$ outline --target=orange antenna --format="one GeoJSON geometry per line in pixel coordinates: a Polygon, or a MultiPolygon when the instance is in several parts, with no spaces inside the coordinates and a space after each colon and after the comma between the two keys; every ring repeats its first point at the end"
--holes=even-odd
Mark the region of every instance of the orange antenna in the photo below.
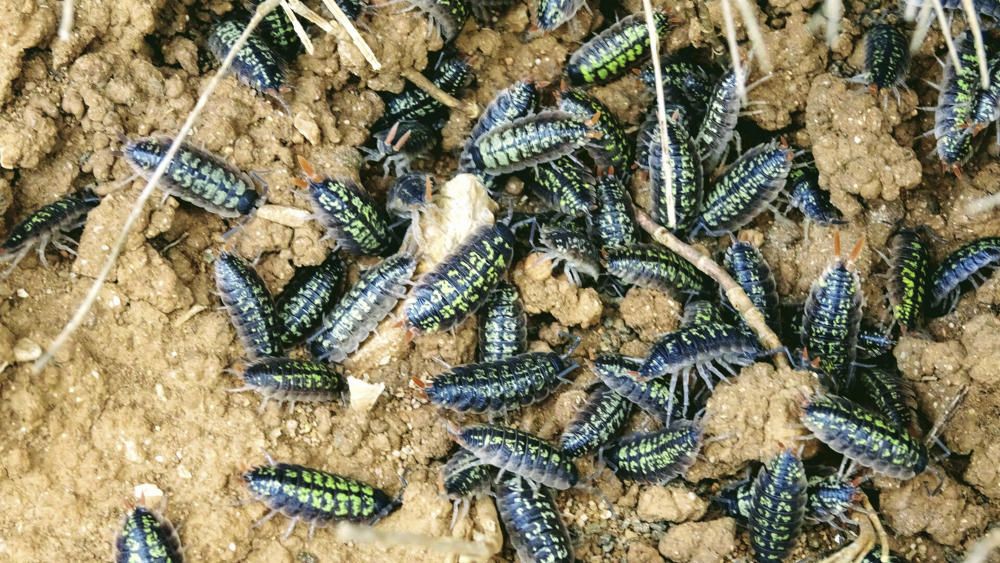
{"type": "Polygon", "coordinates": [[[855,262],[860,255],[862,250],[865,243],[865,237],[863,234],[852,249],[848,259],[849,262],[855,262]]]}
{"type": "Polygon", "coordinates": [[[297,159],[299,165],[302,169],[307,178],[316,182],[322,178],[317,174],[313,165],[306,159],[303,156],[299,155],[297,159]]]}
{"type": "Polygon", "coordinates": [[[834,231],[833,236],[833,245],[834,255],[839,258],[841,255],[841,248],[840,231],[834,231]]]}

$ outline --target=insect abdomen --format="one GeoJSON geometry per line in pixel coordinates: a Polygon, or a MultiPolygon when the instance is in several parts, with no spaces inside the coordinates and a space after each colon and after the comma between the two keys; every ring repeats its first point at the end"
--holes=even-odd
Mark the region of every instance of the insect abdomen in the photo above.
{"type": "Polygon", "coordinates": [[[552,563],[570,563],[574,561],[572,542],[550,491],[544,487],[534,486],[518,476],[507,476],[496,485],[496,500],[497,510],[520,560],[525,561],[552,563]]]}
{"type": "Polygon", "coordinates": [[[620,479],[648,483],[664,484],[687,471],[695,461],[702,442],[702,431],[697,423],[685,420],[678,420],[668,427],[656,432],[626,436],[613,445],[603,450],[603,456],[615,473],[620,479]]]}
{"type": "Polygon", "coordinates": [[[250,265],[240,257],[228,252],[222,252],[215,261],[215,275],[217,289],[235,327],[248,357],[252,359],[281,356],[282,348],[278,328],[278,320],[272,298],[263,281],[250,265]]]}

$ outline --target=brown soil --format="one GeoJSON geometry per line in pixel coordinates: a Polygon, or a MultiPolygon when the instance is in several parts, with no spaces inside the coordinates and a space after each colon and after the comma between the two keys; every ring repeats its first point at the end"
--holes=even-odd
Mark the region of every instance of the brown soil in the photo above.
{"type": "MultiPolygon", "coordinates": [[[[259,503],[246,503],[238,472],[271,456],[359,478],[395,493],[403,473],[408,481],[403,508],[378,525],[380,529],[475,539],[499,554],[502,539],[490,500],[476,501],[469,517],[449,532],[452,505],[436,491],[437,471],[450,446],[440,414],[417,398],[409,379],[474,359],[476,330],[472,320],[450,333],[418,337],[409,347],[393,318],[345,366],[351,376],[386,387],[371,411],[361,412],[340,404],[258,409],[257,396],[224,392],[239,382],[223,370],[240,365],[241,349],[214,292],[210,261],[222,246],[223,220],[168,199],[149,203],[88,320],[53,365],[32,376],[29,363],[59,331],[91,283],[143,182],[114,188],[132,173],[116,153],[118,136],[175,133],[214,70],[203,58],[206,26],[231,8],[230,2],[78,2],[73,39],[61,44],[55,37],[58,4],[0,0],[5,22],[0,67],[0,232],[65,193],[93,183],[106,198],[89,217],[76,260],[64,258],[44,269],[30,256],[0,287],[0,375],[0,470],[0,561],[106,560],[133,486],[151,482],[163,490],[191,561],[440,561],[441,555],[415,549],[339,543],[328,530],[308,539],[304,529],[283,540],[281,521],[250,528],[265,511],[259,503]]],[[[882,315],[878,255],[895,220],[929,224],[941,238],[937,258],[973,237],[1000,234],[1000,213],[969,219],[961,212],[968,200],[1000,190],[1000,167],[984,148],[960,179],[942,174],[922,133],[931,127],[932,116],[915,108],[932,104],[936,94],[921,81],[938,79],[936,31],[915,61],[901,105],[890,95],[885,104],[828,70],[828,62],[858,63],[861,27],[850,22],[831,54],[810,28],[812,0],[774,2],[765,33],[777,75],[754,92],[756,124],[813,150],[823,183],[852,223],[843,230],[846,241],[869,240],[859,266],[866,280],[867,316],[882,315]]],[[[963,384],[970,394],[943,437],[956,456],[943,464],[943,491],[931,497],[932,475],[906,482],[875,479],[893,548],[916,561],[942,561],[964,551],[1000,514],[1000,320],[1000,283],[995,280],[963,299],[957,311],[902,339],[895,356],[914,389],[925,429],[963,384]]],[[[738,477],[750,461],[766,459],[803,432],[795,420],[799,396],[815,382],[807,375],[757,364],[714,393],[707,410],[709,445],[685,481],[660,488],[623,484],[606,471],[593,483],[612,504],[582,489],[559,495],[562,512],[584,561],[711,561],[747,558],[746,533],[705,503],[716,480],[738,477]]],[[[441,41],[428,37],[423,16],[384,9],[366,17],[368,36],[385,69],[374,74],[342,31],[315,38],[316,52],[292,65],[291,117],[227,77],[193,131],[193,142],[267,178],[272,204],[308,210],[308,203],[292,184],[300,154],[322,171],[356,173],[359,146],[383,108],[376,90],[400,90],[402,69],[422,69],[441,41]]],[[[531,315],[544,314],[533,348],[557,347],[566,328],[585,337],[576,354],[583,364],[603,351],[642,356],[659,333],[676,326],[681,305],[657,291],[632,290],[619,301],[576,287],[531,255],[511,272],[531,315]]],[[[560,31],[525,41],[529,10],[519,4],[488,29],[471,21],[457,41],[459,51],[471,55],[479,82],[464,97],[485,106],[497,90],[520,78],[557,83],[564,60],[602,19],[585,11],[560,31]]],[[[766,214],[743,233],[762,243],[784,297],[801,300],[832,254],[829,230],[813,227],[807,241],[800,226],[766,214]]],[[[276,293],[298,268],[321,261],[326,251],[315,222],[267,220],[262,213],[237,236],[237,251],[260,260],[256,268],[276,293]]],[[[665,42],[671,50],[690,45],[721,49],[719,3],[656,1],[683,21],[665,42]]],[[[554,397],[524,411],[519,425],[546,438],[558,437],[595,377],[585,368],[554,397]]],[[[634,76],[593,91],[616,115],[634,126],[641,120],[650,99],[634,76]]],[[[812,527],[798,543],[795,558],[830,552],[845,537],[812,527]]],[[[456,150],[472,123],[455,111],[445,130],[444,150],[456,150]]],[[[444,174],[454,162],[446,157],[436,167],[444,174]]],[[[641,2],[628,0],[625,8],[638,12],[641,2]]]]}

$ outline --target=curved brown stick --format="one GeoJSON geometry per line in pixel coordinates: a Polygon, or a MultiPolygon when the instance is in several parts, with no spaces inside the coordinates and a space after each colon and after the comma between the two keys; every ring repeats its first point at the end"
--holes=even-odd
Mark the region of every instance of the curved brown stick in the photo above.
{"type": "MultiPolygon", "coordinates": [[[[637,223],[657,242],[680,256],[717,282],[723,290],[729,302],[753,331],[767,351],[785,348],[779,338],[769,326],[760,310],[756,308],[742,288],[732,278],[726,271],[711,259],[676,237],[670,231],[654,222],[644,211],[636,210],[637,223]]],[[[785,354],[775,354],[774,361],[779,368],[791,368],[785,354]]]]}
{"type": "Polygon", "coordinates": [[[459,109],[466,113],[470,118],[477,118],[481,109],[473,102],[463,102],[454,97],[442,90],[421,73],[412,69],[408,69],[401,72],[401,75],[433,98],[437,101],[452,109],[459,109]]]}

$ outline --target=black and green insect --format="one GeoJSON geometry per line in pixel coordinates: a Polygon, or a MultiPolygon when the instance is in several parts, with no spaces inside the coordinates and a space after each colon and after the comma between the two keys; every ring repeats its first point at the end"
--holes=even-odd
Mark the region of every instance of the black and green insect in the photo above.
{"type": "Polygon", "coordinates": [[[411,172],[398,177],[389,188],[386,198],[386,210],[395,217],[406,219],[416,220],[416,214],[425,209],[431,202],[432,197],[437,187],[437,181],[432,175],[422,172],[411,172]]]}
{"type": "Polygon", "coordinates": [[[634,206],[631,197],[620,179],[612,169],[600,176],[597,182],[595,192],[597,204],[597,209],[594,219],[594,230],[602,250],[623,247],[633,247],[639,243],[639,228],[636,223],[634,206]]]}
{"type": "Polygon", "coordinates": [[[843,475],[833,474],[827,476],[817,475],[808,479],[808,497],[805,514],[807,519],[836,525],[838,520],[843,523],[852,522],[847,516],[847,512],[857,505],[862,493],[856,480],[847,480],[843,475]]]}
{"type": "Polygon", "coordinates": [[[216,259],[214,264],[216,288],[235,328],[247,356],[252,360],[280,356],[283,351],[280,334],[278,318],[272,297],[263,281],[250,264],[237,255],[224,251],[216,259]]]}
{"type": "Polygon", "coordinates": [[[871,91],[876,94],[886,90],[892,90],[898,94],[898,87],[904,84],[910,60],[909,42],[904,34],[897,26],[887,22],[880,22],[872,26],[868,31],[865,41],[865,71],[861,78],[867,83],[871,91]]]}
{"type": "Polygon", "coordinates": [[[488,132],[502,125],[526,116],[534,112],[539,101],[539,91],[535,83],[531,81],[519,81],[498,93],[486,108],[470,132],[459,157],[458,171],[477,174],[488,188],[493,189],[496,177],[479,170],[472,159],[472,152],[478,139],[488,132]]]}
{"type": "MultiPolygon", "coordinates": [[[[448,108],[420,88],[408,83],[401,93],[384,96],[385,109],[382,115],[372,124],[371,131],[386,130],[399,121],[410,120],[432,123],[448,116],[448,108]]],[[[437,64],[421,73],[433,84],[449,95],[456,96],[472,79],[472,67],[464,58],[445,52],[437,64]]]]}
{"type": "Polygon", "coordinates": [[[328,231],[328,237],[336,241],[335,250],[341,249],[353,255],[369,255],[384,256],[393,250],[397,243],[390,226],[390,221],[384,209],[378,205],[369,193],[352,179],[344,178],[329,178],[321,176],[307,160],[300,156],[298,160],[306,178],[295,181],[300,188],[307,188],[317,218],[328,231]]]}
{"type": "Polygon", "coordinates": [[[567,360],[568,356],[561,356],[551,352],[529,352],[509,358],[496,361],[458,366],[434,377],[432,381],[426,383],[414,377],[414,382],[421,388],[432,404],[460,412],[486,413],[503,413],[509,410],[535,403],[549,396],[559,384],[566,381],[566,376],[577,368],[578,364],[567,360]]]}
{"type": "Polygon", "coordinates": [[[492,362],[504,360],[524,353],[527,348],[527,319],[517,287],[505,282],[500,282],[490,294],[479,312],[479,353],[481,362],[492,362]]]}
{"type": "Polygon", "coordinates": [[[680,121],[680,114],[676,112],[667,116],[666,141],[667,152],[665,162],[658,121],[649,129],[647,138],[640,138],[636,142],[646,146],[642,151],[646,156],[646,162],[640,162],[639,166],[649,171],[649,182],[652,200],[650,214],[658,224],[669,225],[668,198],[672,195],[675,207],[676,231],[685,233],[697,219],[703,196],[703,176],[702,165],[694,141],[680,121]],[[664,162],[670,170],[664,170],[664,162]]]}
{"type": "Polygon", "coordinates": [[[627,284],[664,291],[672,291],[682,294],[699,294],[704,292],[711,286],[708,278],[690,263],[668,249],[655,244],[634,244],[630,246],[617,246],[603,250],[603,262],[609,274],[627,284]]]}
{"type": "Polygon", "coordinates": [[[948,314],[955,308],[962,294],[984,283],[1000,263],[1000,237],[985,237],[973,241],[964,245],[946,257],[931,275],[927,296],[930,313],[936,316],[948,314]]]}
{"type": "Polygon", "coordinates": [[[441,491],[453,502],[453,510],[451,528],[453,529],[456,523],[467,514],[471,503],[470,498],[491,492],[492,483],[498,471],[492,466],[479,463],[478,458],[466,450],[458,448],[449,458],[441,469],[439,483],[441,491]]]}
{"type": "MultiPolygon", "coordinates": [[[[979,91],[974,106],[971,121],[972,134],[977,134],[988,127],[992,123],[1000,120],[1000,56],[996,56],[990,59],[989,68],[989,87],[979,91]]],[[[1000,136],[999,128],[996,135],[1000,136]]]]}
{"type": "Polygon", "coordinates": [[[808,498],[806,474],[800,458],[790,450],[785,450],[772,459],[759,473],[752,486],[749,517],[750,541],[756,562],[779,562],[784,560],[793,543],[802,523],[808,498]]]}
{"type": "Polygon", "coordinates": [[[554,266],[563,265],[563,271],[572,283],[577,286],[583,285],[582,277],[586,276],[596,280],[600,274],[600,257],[598,249],[586,232],[580,227],[572,223],[553,224],[545,223],[539,229],[539,245],[536,249],[540,255],[551,261],[554,266]]]}
{"type": "Polygon", "coordinates": [[[856,377],[856,387],[855,396],[863,397],[867,403],[872,404],[878,412],[890,420],[900,428],[908,429],[912,419],[912,411],[909,405],[908,398],[912,396],[911,391],[897,371],[891,368],[878,366],[872,366],[857,370],[856,377]]]}
{"type": "Polygon", "coordinates": [[[815,395],[803,409],[802,423],[822,442],[847,458],[863,466],[897,479],[909,479],[925,470],[929,460],[925,445],[912,437],[906,428],[899,427],[891,420],[847,399],[832,395],[815,395]]]}
{"type": "MultiPolygon", "coordinates": [[[[665,98],[673,102],[682,104],[685,109],[698,113],[703,112],[708,106],[716,84],[707,68],[701,65],[683,59],[679,56],[661,56],[661,75],[665,98]]],[[[641,70],[640,78],[651,91],[655,89],[655,75],[651,62],[641,70]]]]}
{"type": "Polygon", "coordinates": [[[83,226],[90,211],[99,205],[101,198],[88,188],[78,192],[70,194],[35,211],[12,229],[7,237],[0,245],[0,262],[10,262],[10,266],[0,275],[0,280],[8,276],[32,249],[36,249],[39,261],[44,265],[48,265],[45,253],[50,242],[55,248],[75,255],[74,242],[70,234],[83,226]]]}
{"type": "Polygon", "coordinates": [[[684,306],[683,312],[679,324],[680,328],[703,323],[722,323],[726,321],[719,306],[707,300],[700,299],[687,302],[684,306]]]}
{"type": "Polygon", "coordinates": [[[705,173],[710,174],[716,170],[722,162],[734,137],[742,102],[738,90],[738,83],[745,81],[746,75],[737,76],[734,68],[717,80],[711,93],[698,132],[694,137],[705,173]]]}
{"type": "Polygon", "coordinates": [[[497,511],[520,561],[542,563],[573,563],[575,559],[573,553],[573,544],[551,492],[545,487],[537,486],[519,476],[508,476],[501,479],[495,487],[495,495],[497,511]]]}
{"type": "Polygon", "coordinates": [[[570,154],[550,162],[540,164],[530,170],[530,179],[527,183],[529,189],[551,209],[571,217],[588,216],[595,207],[595,180],[586,167],[570,154]]]}
{"type": "Polygon", "coordinates": [[[929,246],[920,233],[927,227],[921,227],[916,229],[898,228],[890,238],[888,252],[889,268],[887,274],[887,295],[890,309],[897,327],[903,332],[914,329],[922,319],[925,308],[925,299],[930,271],[929,246]]]}
{"type": "Polygon", "coordinates": [[[399,254],[390,257],[361,274],[357,282],[324,317],[320,327],[309,340],[310,353],[318,360],[332,362],[341,362],[354,352],[405,295],[405,287],[410,281],[416,268],[416,260],[411,255],[399,254]]]}
{"type": "MultiPolygon", "coordinates": [[[[633,145],[621,122],[604,104],[592,96],[578,89],[564,89],[558,93],[559,109],[586,119],[594,119],[594,131],[600,134],[599,138],[585,147],[593,158],[598,167],[612,167],[622,173],[628,173],[633,159],[633,145]]],[[[623,175],[623,182],[628,182],[628,177],[623,175]]]]}
{"type": "Polygon", "coordinates": [[[411,330],[426,333],[451,329],[476,312],[503,278],[510,267],[513,257],[515,237],[504,223],[481,226],[431,271],[424,275],[413,289],[404,309],[406,321],[411,330]]]}
{"type": "Polygon", "coordinates": [[[521,476],[535,483],[559,490],[564,490],[574,486],[579,480],[579,472],[572,459],[558,448],[532,434],[511,427],[496,425],[478,424],[459,428],[449,426],[449,435],[462,447],[475,455],[480,463],[494,466],[505,472],[521,476]]]}
{"type": "MultiPolygon", "coordinates": [[[[621,77],[631,69],[640,66],[650,54],[650,39],[643,14],[634,14],[624,18],[580,46],[570,57],[565,70],[571,84],[575,86],[587,86],[607,83],[621,77]]],[[[660,36],[670,28],[669,19],[664,13],[657,11],[653,15],[655,26],[660,36]]]]}
{"type": "Polygon", "coordinates": [[[292,410],[296,402],[322,402],[331,401],[339,397],[346,388],[343,378],[323,364],[307,360],[280,358],[268,358],[252,364],[245,369],[241,375],[244,386],[229,390],[233,392],[255,391],[263,397],[259,410],[263,411],[270,400],[290,403],[292,410]]]}
{"type": "Polygon", "coordinates": [[[889,356],[898,342],[897,338],[890,332],[862,321],[858,334],[857,351],[857,357],[864,360],[877,360],[889,356]]]}
{"type": "Polygon", "coordinates": [[[634,434],[624,437],[601,451],[601,456],[620,479],[643,483],[664,484],[685,473],[693,464],[702,445],[703,431],[697,422],[686,420],[678,420],[656,432],[634,434]]]}
{"type": "Polygon", "coordinates": [[[335,297],[345,277],[346,269],[344,262],[337,253],[331,252],[321,264],[299,268],[275,300],[278,318],[282,329],[280,336],[281,343],[284,348],[290,348],[300,344],[313,334],[320,324],[324,313],[333,305],[335,297]]]}
{"type": "Polygon", "coordinates": [[[813,165],[794,167],[788,174],[787,183],[787,190],[790,194],[789,201],[791,206],[801,211],[806,220],[822,226],[842,225],[846,223],[840,210],[832,204],[829,192],[819,187],[819,174],[813,165]]]}
{"type": "MultiPolygon", "coordinates": [[[[780,317],[779,298],[776,283],[771,268],[760,251],[753,244],[744,241],[734,240],[725,253],[723,261],[724,266],[742,288],[756,308],[760,310],[769,326],[776,329],[780,326],[780,317]]],[[[728,303],[724,292],[720,288],[720,293],[723,303],[728,303]]]]}
{"type": "Polygon", "coordinates": [[[282,538],[289,538],[298,520],[310,523],[309,537],[312,537],[316,527],[322,527],[334,521],[347,521],[362,524],[373,525],[402,506],[402,494],[394,498],[383,491],[364,482],[324,471],[290,463],[276,463],[270,460],[268,464],[252,468],[241,476],[253,497],[266,505],[271,511],[254,525],[258,526],[280,513],[292,520],[282,538]]]}
{"type": "Polygon", "coordinates": [[[470,154],[474,167],[488,174],[495,175],[516,172],[566,156],[601,136],[594,128],[597,119],[586,121],[573,114],[556,110],[546,110],[538,113],[519,118],[501,125],[485,133],[475,142],[470,154]]]}
{"type": "MultiPolygon", "coordinates": [[[[286,63],[291,63],[304,51],[304,47],[291,21],[282,8],[278,7],[265,15],[254,33],[263,38],[286,63]]],[[[248,3],[250,8],[257,8],[264,0],[253,0],[248,3]]]]}
{"type": "Polygon", "coordinates": [[[713,502],[719,505],[727,515],[737,520],[742,524],[746,524],[750,518],[751,504],[753,485],[753,481],[749,476],[749,467],[747,470],[747,478],[727,485],[721,489],[717,495],[712,498],[713,502]]]}
{"type": "Polygon", "coordinates": [[[611,440],[626,424],[632,411],[633,403],[601,382],[596,382],[590,387],[586,401],[563,432],[560,439],[560,447],[569,457],[578,457],[596,451],[611,440]]]}
{"type": "Polygon", "coordinates": [[[747,224],[772,204],[785,186],[796,153],[784,143],[775,140],[752,148],[725,169],[705,195],[701,212],[692,231],[692,235],[718,236],[732,233],[747,224]]]}
{"type": "Polygon", "coordinates": [[[676,408],[678,404],[666,383],[661,379],[644,381],[635,377],[641,366],[641,362],[619,355],[602,355],[593,361],[593,371],[604,384],[663,424],[668,426],[672,419],[681,417],[683,413],[676,408]]]}
{"type": "Polygon", "coordinates": [[[538,0],[537,5],[537,28],[542,31],[553,31],[568,21],[586,4],[585,0],[538,0]]]}
{"type": "Polygon", "coordinates": [[[942,163],[954,173],[958,173],[963,165],[972,157],[974,150],[972,125],[974,121],[974,111],[977,97],[980,90],[979,63],[971,33],[966,32],[956,46],[959,58],[962,64],[957,70],[950,58],[945,63],[935,114],[934,134],[936,139],[936,151],[942,163]]]}
{"type": "Polygon", "coordinates": [[[841,256],[839,232],[834,232],[834,249],[835,259],[812,285],[805,304],[801,332],[801,342],[803,346],[803,361],[811,366],[813,362],[837,389],[847,389],[852,382],[857,352],[857,339],[862,315],[863,297],[860,279],[855,263],[863,247],[863,239],[859,241],[846,259],[841,256]]]}
{"type": "MultiPolygon", "coordinates": [[[[251,213],[262,201],[250,176],[225,162],[219,157],[186,143],[182,143],[159,181],[158,187],[167,193],[222,217],[231,218],[251,213]]],[[[174,139],[163,137],[148,137],[131,140],[123,139],[122,155],[135,171],[148,180],[163,160],[174,139]]]]}
{"type": "Polygon", "coordinates": [[[163,563],[183,563],[184,558],[178,534],[170,522],[156,511],[140,504],[134,507],[126,516],[120,534],[116,537],[114,559],[116,563],[134,563],[138,562],[163,563]]]}
{"type": "MultiPolygon", "coordinates": [[[[230,68],[238,81],[278,103],[286,114],[291,114],[290,109],[282,96],[289,91],[283,57],[265,41],[255,34],[251,34],[244,45],[237,53],[230,68]]],[[[207,42],[208,48],[221,63],[246,29],[246,23],[230,19],[219,22],[212,30],[207,42]]]]}

